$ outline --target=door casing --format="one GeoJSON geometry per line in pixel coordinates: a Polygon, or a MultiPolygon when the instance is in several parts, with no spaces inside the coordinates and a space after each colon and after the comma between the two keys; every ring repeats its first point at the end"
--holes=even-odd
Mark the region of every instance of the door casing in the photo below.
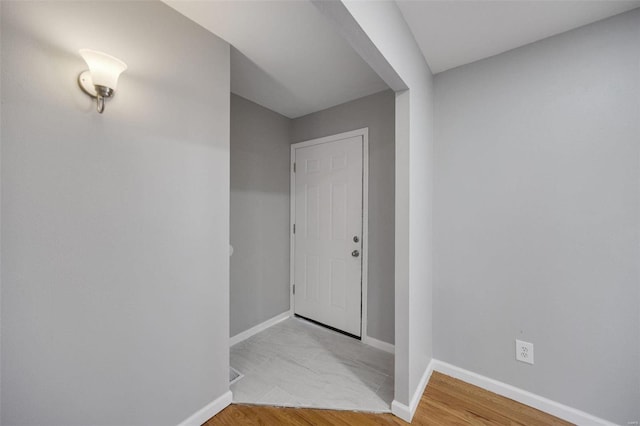
{"type": "Polygon", "coordinates": [[[368,127],[329,136],[296,143],[291,145],[290,166],[290,315],[294,317],[295,311],[295,298],[293,292],[295,272],[295,236],[293,230],[295,222],[295,175],[294,171],[295,155],[295,149],[332,142],[336,142],[353,137],[362,136],[363,145],[362,174],[363,172],[362,187],[362,242],[361,255],[362,263],[361,302],[362,306],[361,313],[361,341],[367,343],[368,339],[367,330],[367,323],[368,311],[367,307],[368,271],[368,194],[369,169],[368,127]]]}

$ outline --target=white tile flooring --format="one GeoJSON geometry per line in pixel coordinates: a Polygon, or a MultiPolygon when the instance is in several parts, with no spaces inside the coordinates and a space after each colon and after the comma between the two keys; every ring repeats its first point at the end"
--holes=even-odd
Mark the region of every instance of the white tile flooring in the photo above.
{"type": "Polygon", "coordinates": [[[234,402],[267,405],[339,409],[378,412],[389,412],[393,394],[393,383],[394,359],[393,355],[364,344],[357,340],[297,318],[289,318],[230,348],[230,365],[245,376],[231,385],[234,402]]]}

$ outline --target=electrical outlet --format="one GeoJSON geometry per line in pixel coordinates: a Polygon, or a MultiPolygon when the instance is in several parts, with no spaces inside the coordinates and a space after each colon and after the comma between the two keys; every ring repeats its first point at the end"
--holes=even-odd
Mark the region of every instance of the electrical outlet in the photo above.
{"type": "Polygon", "coordinates": [[[531,343],[519,340],[516,340],[515,342],[516,360],[533,365],[534,363],[534,348],[533,343],[531,343]]]}

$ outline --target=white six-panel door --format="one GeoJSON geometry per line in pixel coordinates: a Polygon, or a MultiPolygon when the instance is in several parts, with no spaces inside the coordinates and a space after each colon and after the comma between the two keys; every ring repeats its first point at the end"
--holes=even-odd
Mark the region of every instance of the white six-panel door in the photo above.
{"type": "Polygon", "coordinates": [[[296,314],[357,336],[361,336],[362,300],[363,182],[363,135],[358,135],[339,140],[307,146],[294,147],[292,151],[295,168],[292,187],[294,197],[292,213],[295,226],[293,258],[294,310],[296,314]]]}

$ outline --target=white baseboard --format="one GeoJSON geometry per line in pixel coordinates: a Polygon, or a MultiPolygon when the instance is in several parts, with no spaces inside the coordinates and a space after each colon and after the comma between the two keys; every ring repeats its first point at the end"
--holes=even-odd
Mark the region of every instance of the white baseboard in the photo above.
{"type": "Polygon", "coordinates": [[[232,393],[228,391],[201,409],[177,425],[180,426],[200,426],[232,403],[232,393]]]}
{"type": "Polygon", "coordinates": [[[363,343],[391,354],[395,354],[395,349],[394,345],[365,335],[362,341],[363,343]]]}
{"type": "Polygon", "coordinates": [[[291,315],[290,311],[287,311],[263,322],[230,338],[229,346],[232,346],[280,322],[290,317],[291,315]]]}
{"type": "Polygon", "coordinates": [[[391,408],[392,408],[392,413],[403,420],[410,423],[416,411],[421,398],[425,390],[433,371],[434,359],[428,365],[421,378],[417,388],[412,397],[409,406],[401,403],[396,400],[393,400],[391,408]]]}
{"type": "Polygon", "coordinates": [[[579,425],[615,426],[615,423],[610,422],[579,410],[515,387],[441,361],[433,359],[429,366],[433,366],[433,370],[455,378],[516,401],[557,417],[566,421],[579,425]]]}
{"type": "Polygon", "coordinates": [[[391,407],[392,414],[409,423],[411,423],[412,416],[410,408],[406,405],[401,403],[394,399],[392,402],[391,407]]]}

